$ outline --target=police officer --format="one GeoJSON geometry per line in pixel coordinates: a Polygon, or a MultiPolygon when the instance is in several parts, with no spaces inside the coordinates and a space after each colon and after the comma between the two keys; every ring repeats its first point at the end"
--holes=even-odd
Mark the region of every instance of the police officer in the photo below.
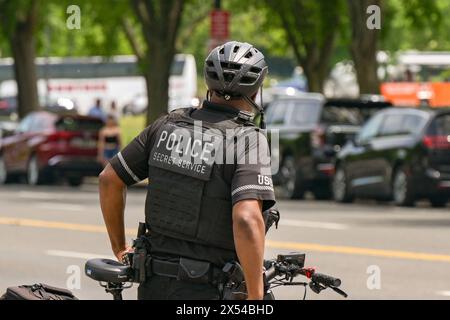
{"type": "Polygon", "coordinates": [[[126,245],[124,226],[124,212],[127,187],[148,178],[149,182],[145,210],[146,240],[148,257],[145,263],[145,278],[138,288],[138,299],[221,299],[220,280],[223,274],[221,269],[228,261],[238,261],[242,267],[246,283],[248,299],[263,299],[263,263],[265,228],[262,212],[276,204],[270,172],[270,160],[266,138],[253,123],[253,117],[263,110],[254,100],[262,84],[268,69],[262,53],[250,44],[232,41],[213,49],[205,61],[204,75],[208,90],[207,98],[199,109],[178,109],[160,118],[141,132],[133,141],[114,157],[100,175],[100,197],[102,211],[114,254],[120,262],[132,249],[126,245]]]}

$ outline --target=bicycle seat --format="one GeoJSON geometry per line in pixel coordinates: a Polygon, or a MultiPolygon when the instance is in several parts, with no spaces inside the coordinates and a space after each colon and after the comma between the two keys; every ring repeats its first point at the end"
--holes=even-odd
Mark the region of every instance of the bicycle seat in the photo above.
{"type": "Polygon", "coordinates": [[[85,265],[85,274],[89,277],[97,281],[103,282],[116,283],[122,283],[130,281],[130,267],[122,264],[116,261],[109,259],[101,259],[97,258],[88,260],[85,265]]]}

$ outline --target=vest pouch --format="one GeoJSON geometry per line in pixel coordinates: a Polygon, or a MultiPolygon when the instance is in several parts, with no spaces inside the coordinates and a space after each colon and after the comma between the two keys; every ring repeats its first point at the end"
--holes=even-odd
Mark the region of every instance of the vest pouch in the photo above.
{"type": "Polygon", "coordinates": [[[146,221],[150,228],[168,235],[182,235],[192,237],[196,236],[200,213],[203,190],[205,182],[201,180],[167,171],[162,169],[153,168],[153,173],[148,186],[149,192],[146,205],[147,211],[146,221]]]}
{"type": "Polygon", "coordinates": [[[233,238],[232,215],[232,209],[231,200],[215,198],[208,196],[204,196],[202,200],[202,214],[201,216],[202,222],[199,227],[197,237],[201,240],[220,248],[231,250],[235,250],[233,238]]]}
{"type": "Polygon", "coordinates": [[[177,280],[187,281],[199,283],[208,283],[210,280],[210,272],[211,264],[208,262],[184,258],[180,258],[178,272],[177,280]]]}

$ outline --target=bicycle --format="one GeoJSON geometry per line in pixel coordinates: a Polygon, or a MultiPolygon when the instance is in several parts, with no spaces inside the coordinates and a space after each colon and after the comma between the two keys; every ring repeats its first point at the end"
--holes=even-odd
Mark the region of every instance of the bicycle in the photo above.
{"type": "MultiPolygon", "coordinates": [[[[339,289],[341,283],[340,279],[327,275],[316,272],[315,268],[304,267],[305,258],[305,254],[297,253],[293,253],[285,255],[281,254],[275,259],[269,260],[265,260],[264,264],[265,270],[264,274],[265,290],[265,295],[264,300],[276,300],[272,290],[273,289],[280,286],[303,286],[305,289],[303,299],[306,299],[306,294],[308,286],[316,295],[328,288],[346,298],[348,296],[343,290],[339,289]],[[303,281],[297,282],[292,280],[299,276],[305,276],[309,281],[307,282],[303,281]]],[[[110,259],[89,259],[85,265],[85,272],[87,276],[99,282],[106,292],[112,294],[114,300],[122,300],[122,291],[131,287],[134,281],[133,269],[129,266],[110,259]]],[[[224,273],[228,275],[228,281],[225,283],[224,290],[228,292],[228,300],[242,300],[246,297],[241,266],[237,263],[229,263],[223,269],[224,273]]]]}

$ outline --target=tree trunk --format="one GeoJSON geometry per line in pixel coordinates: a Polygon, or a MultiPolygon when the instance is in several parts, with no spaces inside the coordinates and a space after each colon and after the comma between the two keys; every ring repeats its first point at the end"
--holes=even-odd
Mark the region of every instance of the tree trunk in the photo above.
{"type": "Polygon", "coordinates": [[[135,12],[141,24],[142,30],[147,47],[144,59],[140,61],[142,69],[146,82],[148,102],[147,119],[147,124],[150,124],[163,114],[167,113],[169,98],[169,83],[170,71],[175,52],[175,45],[184,4],[184,0],[166,0],[162,1],[146,0],[131,0],[135,12]]]}
{"type": "Polygon", "coordinates": [[[340,23],[340,14],[339,16],[340,1],[336,0],[318,0],[307,2],[307,0],[287,1],[266,0],[266,2],[274,12],[279,16],[281,24],[286,34],[287,39],[293,50],[298,64],[302,66],[308,83],[308,88],[310,92],[317,92],[322,93],[324,88],[324,83],[328,76],[330,68],[330,62],[333,52],[337,30],[340,23]]]}
{"type": "Polygon", "coordinates": [[[307,63],[305,65],[301,65],[304,70],[305,76],[307,80],[308,86],[308,91],[311,92],[315,92],[322,93],[324,85],[324,79],[320,76],[318,71],[316,67],[313,67],[307,63]]]}
{"type": "Polygon", "coordinates": [[[18,113],[20,118],[22,118],[31,112],[39,109],[39,105],[37,85],[37,78],[35,64],[35,45],[34,36],[31,27],[28,22],[18,24],[14,33],[11,37],[11,47],[14,60],[14,67],[15,77],[17,84],[18,113]]]}
{"type": "Polygon", "coordinates": [[[377,73],[378,68],[377,53],[379,30],[375,29],[372,30],[367,27],[367,20],[369,16],[366,11],[369,5],[381,6],[381,0],[348,0],[348,4],[352,27],[352,40],[350,50],[354,62],[359,88],[360,94],[375,94],[379,93],[380,87],[380,82],[377,73]]]}
{"type": "Polygon", "coordinates": [[[172,64],[173,54],[168,53],[160,47],[165,44],[160,44],[158,51],[149,49],[147,57],[148,61],[151,61],[144,70],[146,82],[148,101],[147,124],[151,123],[161,116],[167,113],[169,100],[168,91],[169,93],[169,85],[170,69],[172,64]]]}

